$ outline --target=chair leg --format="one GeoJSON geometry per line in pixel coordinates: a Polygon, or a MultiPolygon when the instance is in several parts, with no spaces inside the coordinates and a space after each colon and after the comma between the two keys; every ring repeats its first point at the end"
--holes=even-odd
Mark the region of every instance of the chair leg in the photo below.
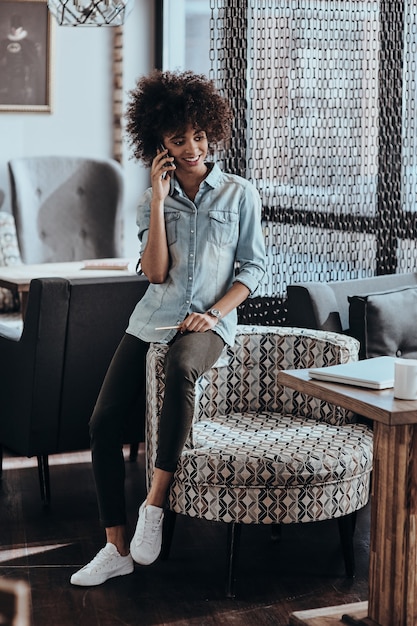
{"type": "Polygon", "coordinates": [[[350,578],[355,578],[355,558],[354,553],[353,538],[356,522],[356,512],[339,518],[338,519],[339,534],[344,558],[345,564],[346,576],[350,578]]]}
{"type": "Polygon", "coordinates": [[[272,524],[271,527],[271,540],[275,543],[277,543],[281,541],[282,533],[282,525],[280,524],[272,524]]]}
{"type": "Polygon", "coordinates": [[[49,472],[48,455],[41,455],[37,457],[39,482],[40,486],[41,498],[44,506],[49,506],[50,502],[50,485],[49,472]]]}
{"type": "Polygon", "coordinates": [[[135,442],[130,444],[130,448],[129,461],[131,462],[135,462],[137,459],[139,446],[139,442],[135,442]]]}
{"type": "Polygon", "coordinates": [[[162,541],[161,554],[160,556],[161,560],[167,560],[169,557],[177,516],[176,512],[167,509],[164,515],[163,528],[162,541]]]}
{"type": "Polygon", "coordinates": [[[229,598],[234,598],[235,596],[234,588],[236,575],[236,567],[240,542],[242,524],[238,523],[228,523],[227,552],[228,559],[227,566],[226,589],[226,596],[229,598]]]}

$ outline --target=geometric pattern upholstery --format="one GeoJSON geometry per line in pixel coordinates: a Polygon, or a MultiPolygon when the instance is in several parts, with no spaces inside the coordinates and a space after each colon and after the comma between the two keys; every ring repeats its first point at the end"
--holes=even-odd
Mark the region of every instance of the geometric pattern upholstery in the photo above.
{"type": "MultiPolygon", "coordinates": [[[[18,245],[15,224],[12,214],[4,211],[0,211],[0,266],[21,265],[22,263],[18,245]]],[[[20,307],[19,297],[8,289],[0,288],[0,312],[9,312],[18,311],[20,307]]]]}
{"type": "MultiPolygon", "coordinates": [[[[173,511],[194,517],[226,522],[267,524],[308,522],[340,517],[354,512],[366,505],[369,498],[370,476],[372,468],[372,431],[365,425],[357,423],[353,414],[343,409],[284,387],[277,382],[278,370],[323,366],[357,360],[358,342],[350,337],[329,332],[295,328],[251,326],[240,325],[234,347],[226,346],[219,360],[197,383],[195,416],[191,433],[181,456],[169,491],[167,505],[173,511]]],[[[147,359],[147,481],[149,486],[155,460],[159,418],[164,390],[163,362],[167,347],[160,344],[151,344],[147,359]]]]}

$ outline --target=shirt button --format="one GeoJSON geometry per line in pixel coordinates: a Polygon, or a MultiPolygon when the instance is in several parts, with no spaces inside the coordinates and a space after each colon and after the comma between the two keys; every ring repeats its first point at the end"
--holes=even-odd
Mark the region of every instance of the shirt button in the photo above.
{"type": "Polygon", "coordinates": [[[190,275],[188,279],[190,282],[192,279],[192,278],[190,275]]]}
{"type": "Polygon", "coordinates": [[[193,257],[194,256],[193,253],[190,253],[190,257],[193,257]]]}
{"type": "Polygon", "coordinates": [[[186,304],[189,304],[191,302],[188,300],[186,300],[186,304]]]}
{"type": "Polygon", "coordinates": [[[194,230],[189,231],[192,233],[190,234],[194,234],[194,230]]]}

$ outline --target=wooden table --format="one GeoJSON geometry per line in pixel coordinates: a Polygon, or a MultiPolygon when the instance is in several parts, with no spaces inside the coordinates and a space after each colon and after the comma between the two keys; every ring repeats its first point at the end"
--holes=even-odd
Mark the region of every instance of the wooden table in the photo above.
{"type": "Polygon", "coordinates": [[[347,617],[342,621],[340,607],[334,607],[333,613],[328,607],[308,612],[304,611],[291,614],[290,625],[315,625],[357,624],[387,626],[416,626],[417,618],[417,401],[396,400],[393,396],[393,389],[376,391],[340,384],[320,382],[310,379],[307,370],[279,371],[278,381],[286,386],[353,411],[374,421],[374,451],[373,462],[369,591],[368,605],[362,603],[342,608],[347,617]],[[368,616],[364,618],[364,607],[368,616]]]}
{"type": "MultiPolygon", "coordinates": [[[[27,307],[27,299],[31,281],[35,278],[42,278],[57,277],[69,279],[84,279],[112,277],[116,279],[121,276],[132,275],[136,275],[136,259],[113,259],[114,262],[125,261],[128,265],[128,269],[85,269],[86,261],[33,264],[26,264],[0,267],[0,286],[11,290],[18,293],[21,301],[21,306],[22,316],[23,318],[27,307]]],[[[105,259],[109,264],[112,260],[110,259],[105,259]]]]}

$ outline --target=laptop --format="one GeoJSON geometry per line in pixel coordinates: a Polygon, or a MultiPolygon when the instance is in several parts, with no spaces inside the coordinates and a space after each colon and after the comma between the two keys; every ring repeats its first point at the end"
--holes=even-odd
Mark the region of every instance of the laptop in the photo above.
{"type": "Polygon", "coordinates": [[[394,386],[394,365],[396,358],[388,356],[382,356],[344,364],[319,368],[313,368],[308,370],[311,378],[322,381],[339,383],[369,388],[376,390],[391,388],[394,386]]]}

